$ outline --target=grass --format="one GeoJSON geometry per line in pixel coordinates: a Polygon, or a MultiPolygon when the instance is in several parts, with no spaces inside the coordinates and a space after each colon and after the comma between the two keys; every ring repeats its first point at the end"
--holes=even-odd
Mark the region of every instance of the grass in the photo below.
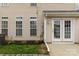
{"type": "Polygon", "coordinates": [[[21,45],[17,44],[9,44],[5,45],[0,45],[0,54],[47,54],[47,52],[46,48],[44,44],[40,44],[36,45],[35,44],[33,45],[27,44],[29,45],[25,44],[21,45]]]}

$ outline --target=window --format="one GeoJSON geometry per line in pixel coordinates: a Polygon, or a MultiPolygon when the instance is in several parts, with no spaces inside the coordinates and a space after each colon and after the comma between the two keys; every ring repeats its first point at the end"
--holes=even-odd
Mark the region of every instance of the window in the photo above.
{"type": "Polygon", "coordinates": [[[17,21],[16,19],[16,36],[22,36],[22,20],[18,20],[23,18],[21,17],[16,17],[17,21]]]}
{"type": "Polygon", "coordinates": [[[36,7],[37,5],[37,3],[31,3],[31,6],[36,7]]]}
{"type": "Polygon", "coordinates": [[[8,17],[2,17],[2,34],[8,35],[8,20],[7,22],[8,17]]]}
{"type": "Polygon", "coordinates": [[[30,35],[32,36],[36,36],[37,34],[37,26],[36,21],[36,17],[30,17],[30,35]],[[32,18],[33,18],[33,19],[32,20],[32,18]]]}
{"type": "Polygon", "coordinates": [[[1,7],[5,7],[9,6],[9,3],[1,3],[0,5],[1,7]]]}

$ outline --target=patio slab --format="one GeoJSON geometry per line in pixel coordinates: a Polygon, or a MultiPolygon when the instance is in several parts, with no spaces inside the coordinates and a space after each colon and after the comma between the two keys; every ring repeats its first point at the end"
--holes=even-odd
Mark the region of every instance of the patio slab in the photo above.
{"type": "Polygon", "coordinates": [[[51,52],[49,52],[51,56],[79,56],[79,44],[48,44],[50,51],[51,52]]]}

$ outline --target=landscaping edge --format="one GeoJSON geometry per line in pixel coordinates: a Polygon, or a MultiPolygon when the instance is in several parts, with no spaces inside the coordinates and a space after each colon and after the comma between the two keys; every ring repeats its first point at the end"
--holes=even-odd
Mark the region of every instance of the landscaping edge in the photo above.
{"type": "Polygon", "coordinates": [[[0,56],[49,56],[49,54],[0,54],[0,56]]]}

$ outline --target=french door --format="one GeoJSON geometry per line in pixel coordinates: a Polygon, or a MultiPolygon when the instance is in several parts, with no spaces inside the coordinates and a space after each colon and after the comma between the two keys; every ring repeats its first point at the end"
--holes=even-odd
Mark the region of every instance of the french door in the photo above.
{"type": "Polygon", "coordinates": [[[54,30],[53,33],[53,39],[54,37],[53,41],[73,41],[72,36],[72,28],[73,30],[72,25],[72,19],[62,18],[55,18],[54,20],[53,18],[53,23],[52,23],[54,28],[52,29],[54,30]]]}

